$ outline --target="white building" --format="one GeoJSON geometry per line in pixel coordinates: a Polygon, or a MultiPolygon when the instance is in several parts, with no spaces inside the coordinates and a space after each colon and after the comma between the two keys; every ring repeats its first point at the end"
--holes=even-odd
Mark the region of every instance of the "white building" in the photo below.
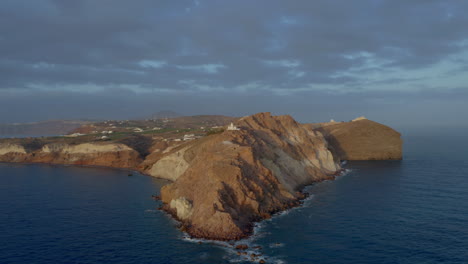
{"type": "Polygon", "coordinates": [[[183,139],[184,141],[191,140],[195,139],[195,135],[193,134],[185,134],[183,139]]]}
{"type": "Polygon", "coordinates": [[[232,131],[237,130],[241,130],[237,127],[231,122],[227,129],[227,130],[232,131]]]}

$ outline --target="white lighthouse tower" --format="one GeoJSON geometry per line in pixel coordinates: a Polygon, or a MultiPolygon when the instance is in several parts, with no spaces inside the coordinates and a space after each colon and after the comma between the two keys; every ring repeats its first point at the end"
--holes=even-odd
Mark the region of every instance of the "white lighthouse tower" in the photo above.
{"type": "Polygon", "coordinates": [[[230,131],[241,130],[237,127],[231,122],[227,129],[229,131],[230,131]]]}

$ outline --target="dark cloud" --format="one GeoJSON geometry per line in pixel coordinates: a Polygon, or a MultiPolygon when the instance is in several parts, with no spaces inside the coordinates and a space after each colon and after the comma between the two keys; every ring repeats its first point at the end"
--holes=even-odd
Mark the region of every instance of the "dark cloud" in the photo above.
{"type": "MultiPolygon", "coordinates": [[[[76,110],[83,105],[93,105],[86,110],[90,115],[117,116],[115,109],[130,104],[144,105],[150,108],[176,108],[183,104],[186,112],[217,112],[214,102],[221,102],[225,105],[252,104],[248,111],[272,109],[288,102],[295,105],[283,109],[298,113],[306,112],[307,100],[312,101],[344,104],[350,97],[361,103],[347,105],[359,112],[375,98],[374,93],[385,93],[390,105],[397,104],[404,96],[401,91],[418,92],[418,97],[410,97],[416,100],[438,88],[438,98],[456,88],[460,89],[460,77],[449,79],[452,73],[462,74],[466,71],[468,28],[468,3],[463,1],[384,0],[350,1],[346,0],[294,1],[188,1],[44,0],[31,1],[19,0],[5,0],[0,5],[0,95],[2,100],[0,122],[16,118],[2,114],[15,105],[29,105],[41,110],[31,114],[29,119],[59,116],[50,106],[53,102],[73,105],[76,110]],[[438,74],[444,75],[447,82],[444,87],[432,83],[431,68],[438,74]],[[100,102],[111,101],[106,109],[100,107],[100,102]],[[281,99],[286,95],[298,102],[281,99]],[[38,103],[39,97],[45,104],[38,103]],[[93,99],[86,100],[93,93],[93,99]],[[151,104],[146,98],[153,98],[151,104]]],[[[77,116],[78,112],[64,110],[63,115],[77,116]]],[[[22,117],[17,119],[27,119],[29,113],[18,111],[22,117]]],[[[242,110],[223,111],[230,114],[242,113],[242,110]]],[[[81,117],[89,115],[81,112],[81,117]]]]}

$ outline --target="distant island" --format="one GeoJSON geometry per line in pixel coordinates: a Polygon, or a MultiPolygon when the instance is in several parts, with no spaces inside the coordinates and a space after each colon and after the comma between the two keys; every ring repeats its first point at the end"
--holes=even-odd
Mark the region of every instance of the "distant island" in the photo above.
{"type": "Polygon", "coordinates": [[[85,124],[91,123],[91,121],[79,120],[51,120],[47,121],[24,123],[0,124],[0,138],[7,135],[26,136],[56,135],[64,134],[85,124]]]}
{"type": "Polygon", "coordinates": [[[290,116],[273,116],[269,113],[259,113],[241,118],[211,115],[186,117],[174,115],[162,118],[158,117],[142,120],[87,122],[73,128],[67,135],[41,138],[14,138],[0,139],[0,162],[65,164],[122,168],[135,170],[147,175],[170,180],[170,184],[163,187],[161,191],[162,209],[169,213],[181,223],[181,228],[193,237],[220,240],[237,240],[252,234],[254,222],[269,218],[274,214],[300,204],[305,195],[302,191],[303,187],[312,183],[334,178],[343,171],[341,164],[345,160],[402,160],[402,144],[401,135],[391,128],[362,117],[348,122],[335,122],[300,124],[290,116]]]}

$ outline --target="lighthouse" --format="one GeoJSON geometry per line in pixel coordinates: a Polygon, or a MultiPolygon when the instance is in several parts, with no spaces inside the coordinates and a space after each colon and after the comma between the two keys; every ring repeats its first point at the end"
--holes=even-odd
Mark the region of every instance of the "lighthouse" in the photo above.
{"type": "Polygon", "coordinates": [[[241,130],[237,127],[231,122],[227,129],[229,131],[230,131],[241,130]]]}

